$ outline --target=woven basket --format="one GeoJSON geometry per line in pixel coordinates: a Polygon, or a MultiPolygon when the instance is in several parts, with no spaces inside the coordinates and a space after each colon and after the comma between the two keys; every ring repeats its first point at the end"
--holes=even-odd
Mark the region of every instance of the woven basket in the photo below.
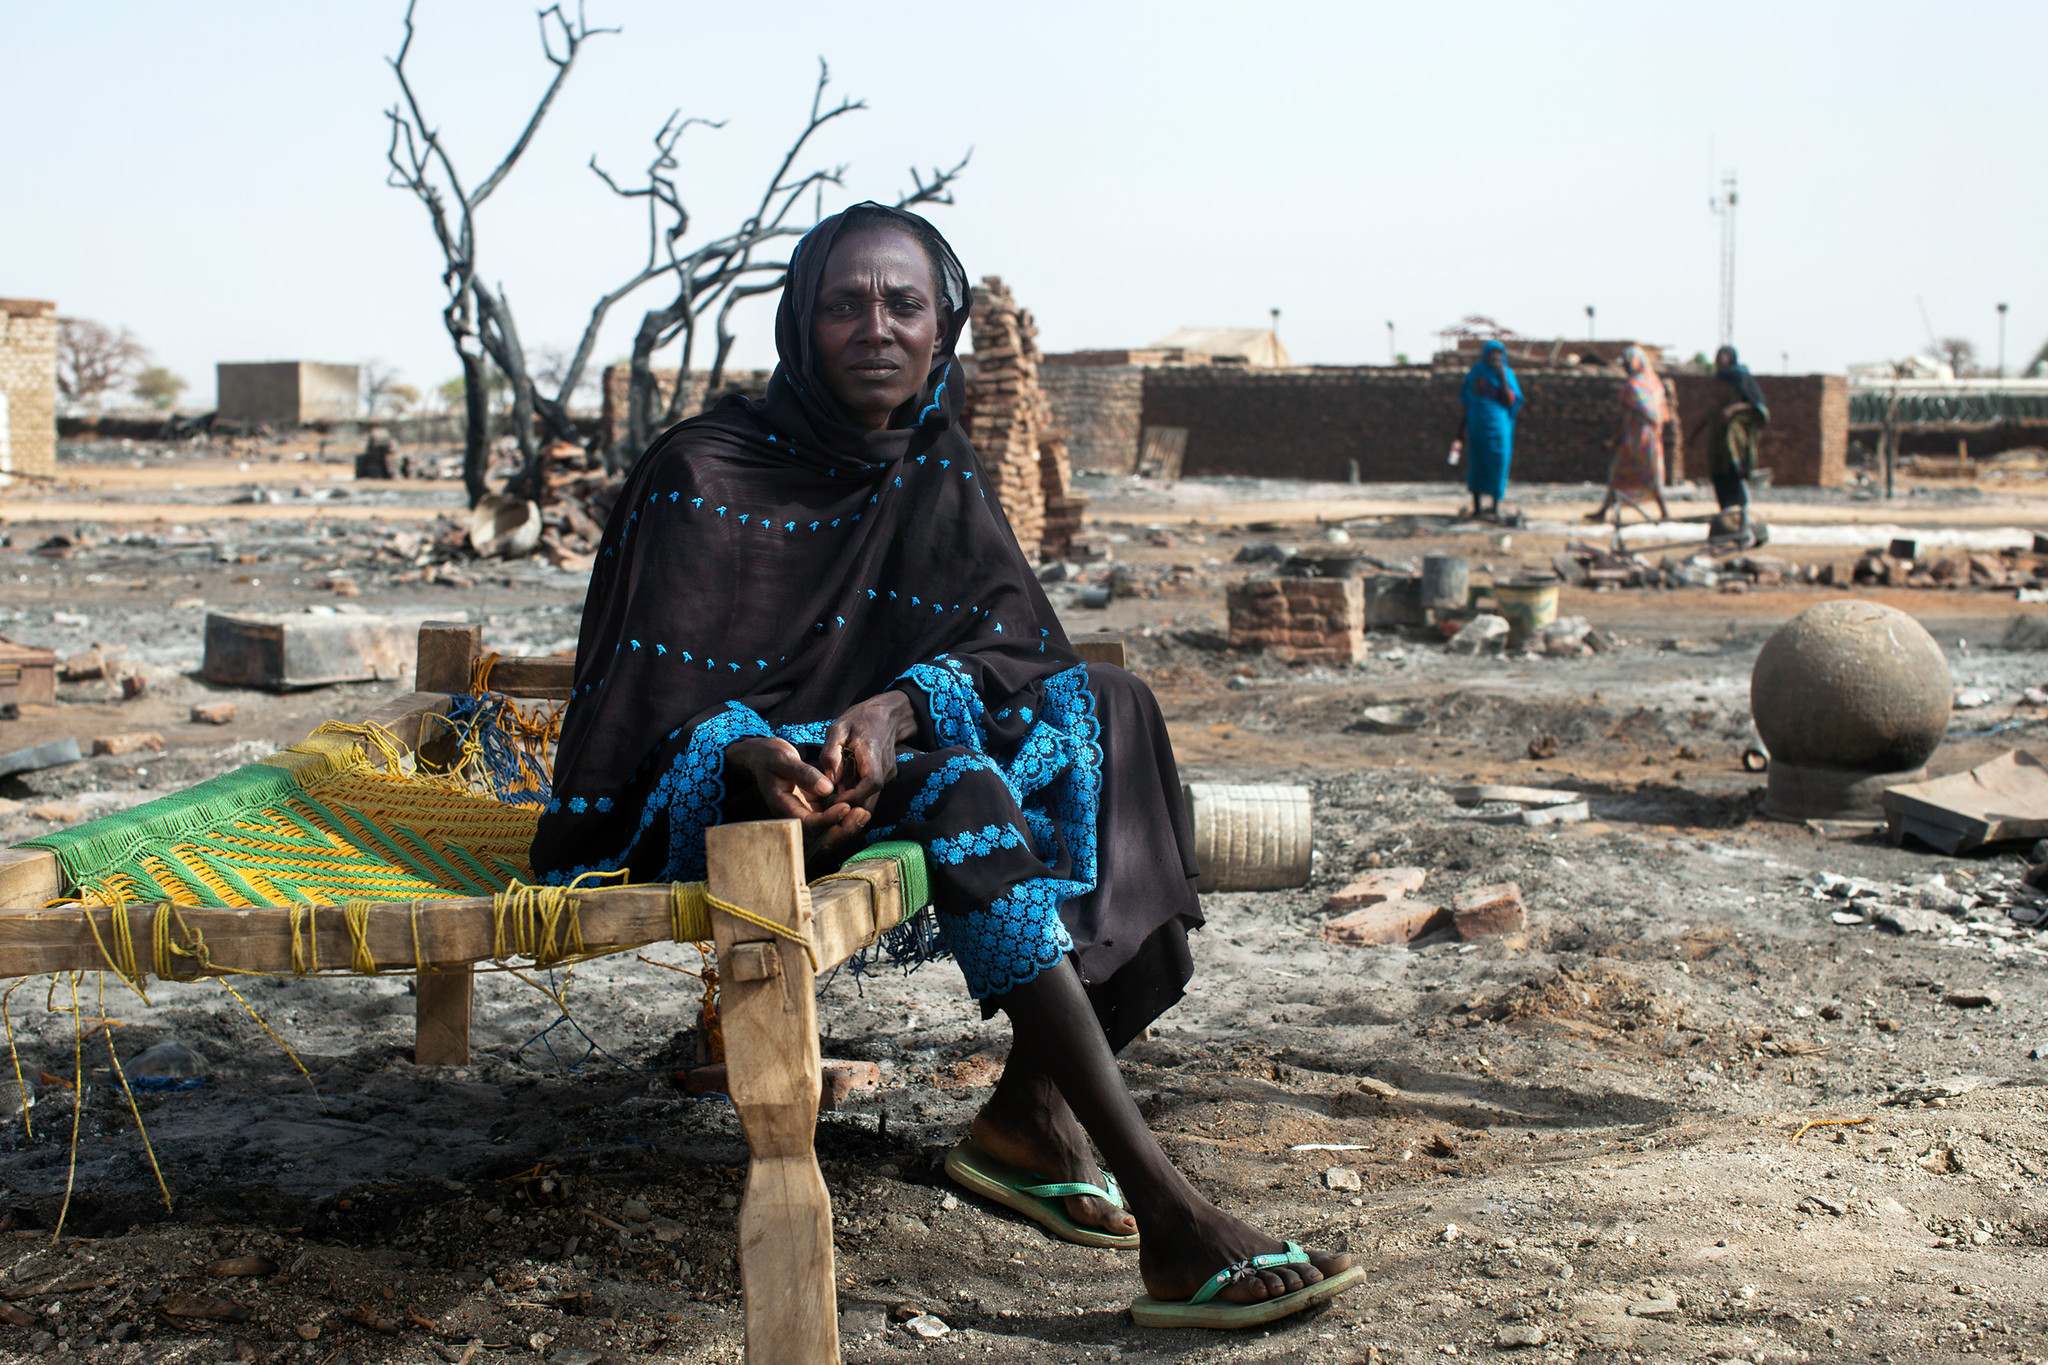
{"type": "Polygon", "coordinates": [[[1190,783],[1183,786],[1193,828],[1198,872],[1198,892],[1267,890],[1300,887],[1309,881],[1312,865],[1311,795],[1308,788],[1299,786],[1190,783]]]}

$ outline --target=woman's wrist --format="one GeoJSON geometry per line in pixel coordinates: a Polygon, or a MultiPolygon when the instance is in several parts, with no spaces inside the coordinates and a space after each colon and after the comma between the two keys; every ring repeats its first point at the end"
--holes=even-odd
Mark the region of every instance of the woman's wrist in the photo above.
{"type": "Polygon", "coordinates": [[[900,689],[892,689],[878,695],[874,700],[885,707],[885,714],[890,724],[891,744],[899,747],[915,739],[921,728],[915,707],[907,693],[900,689]]]}

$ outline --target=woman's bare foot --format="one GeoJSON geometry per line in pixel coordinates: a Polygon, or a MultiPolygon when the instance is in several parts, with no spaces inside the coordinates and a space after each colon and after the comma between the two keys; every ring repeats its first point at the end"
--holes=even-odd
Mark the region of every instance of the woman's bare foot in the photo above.
{"type": "MultiPolygon", "coordinates": [[[[1140,1249],[1140,1272],[1148,1294],[1161,1301],[1176,1302],[1188,1300],[1216,1274],[1231,1265],[1254,1256],[1285,1252],[1285,1244],[1203,1202],[1176,1212],[1170,1227],[1148,1228],[1140,1249]]],[[[1350,1267],[1348,1254],[1310,1252],[1310,1263],[1245,1271],[1233,1279],[1212,1301],[1237,1304],[1254,1303],[1296,1292],[1350,1267]]]]}
{"type": "MultiPolygon", "coordinates": [[[[1041,1175],[1047,1183],[1079,1182],[1107,1188],[1076,1118],[1050,1082],[1037,1075],[1012,1075],[1015,1057],[993,1095],[973,1121],[971,1132],[975,1142],[995,1160],[1041,1175]]],[[[1067,1196],[1064,1201],[1067,1215],[1076,1225],[1115,1236],[1130,1236],[1139,1230],[1132,1214],[1105,1200],[1089,1196],[1067,1196]]]]}

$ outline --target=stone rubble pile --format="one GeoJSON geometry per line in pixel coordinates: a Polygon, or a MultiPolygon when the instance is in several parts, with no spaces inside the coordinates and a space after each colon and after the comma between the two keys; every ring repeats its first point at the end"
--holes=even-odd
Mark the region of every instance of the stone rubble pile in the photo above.
{"type": "Polygon", "coordinates": [[[2030,884],[2031,878],[1991,870],[1975,878],[1967,889],[1952,888],[1943,874],[1930,874],[1899,885],[1820,871],[1798,881],[1799,889],[1816,901],[1831,904],[1830,918],[1843,926],[1871,925],[1898,934],[1921,933],[1961,937],[1977,934],[2000,940],[2048,935],[2048,898],[2030,884]]]}

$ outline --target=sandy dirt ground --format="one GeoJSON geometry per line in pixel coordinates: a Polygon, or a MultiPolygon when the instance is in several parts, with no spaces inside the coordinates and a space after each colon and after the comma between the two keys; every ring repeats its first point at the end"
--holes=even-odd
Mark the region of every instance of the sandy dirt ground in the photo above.
{"type": "MultiPolygon", "coordinates": [[[[1006,1032],[982,1021],[950,965],[827,981],[820,994],[827,1055],[877,1062],[883,1082],[819,1121],[818,1150],[834,1200],[846,1360],[1408,1362],[1464,1357],[1616,1362],[2041,1359],[2048,1354],[2048,937],[2027,927],[2023,848],[1953,857],[1760,817],[1761,776],[1744,770],[1750,663],[1769,632],[1832,589],[1567,591],[1565,605],[1621,642],[1592,658],[1467,657],[1391,632],[1353,669],[1294,668],[1216,648],[1236,550],[1263,539],[1306,543],[1336,518],[1389,561],[1450,547],[1504,573],[1560,549],[1592,489],[1529,490],[1530,525],[1508,534],[1442,525],[1456,490],[1099,482],[1089,491],[1133,594],[1091,611],[1067,584],[1052,590],[1072,630],[1119,629],[1163,702],[1187,779],[1305,783],[1315,792],[1315,876],[1299,891],[1206,896],[1190,995],[1123,1056],[1128,1081],[1173,1158],[1224,1208],[1307,1244],[1348,1248],[1368,1280],[1327,1308],[1235,1336],[1135,1327],[1136,1255],[1071,1247],[948,1185],[938,1166],[1001,1068],[1006,1032]],[[1372,866],[1425,868],[1431,897],[1512,879],[1530,906],[1527,932],[1479,941],[1346,948],[1317,937],[1329,892],[1372,866]],[[1500,779],[1583,790],[1590,821],[1534,829],[1452,803],[1450,785],[1500,779]],[[1412,734],[1372,734],[1358,713],[1391,701],[1428,713],[1412,734]],[[921,1310],[948,1330],[922,1338],[901,1323],[921,1310]]],[[[480,978],[471,1065],[415,1067],[407,979],[247,979],[236,986],[156,984],[147,1003],[92,975],[80,981],[81,1045],[68,981],[28,980],[5,1001],[34,1120],[0,1131],[0,1357],[65,1354],[95,1361],[715,1361],[740,1357],[734,1223],[746,1152],[731,1108],[682,1093],[673,1073],[695,1057],[696,951],[665,944],[576,969],[566,1019],[534,985],[501,973],[480,978]],[[137,1096],[148,1149],[109,1066],[167,1041],[196,1053],[203,1084],[137,1096]]],[[[129,702],[112,680],[61,684],[59,705],[0,723],[0,752],[60,737],[156,729],[167,749],[0,779],[0,845],[184,786],[387,700],[394,683],[259,695],[197,679],[207,609],[466,612],[507,653],[573,648],[585,580],[534,562],[435,564],[429,538],[461,500],[449,483],[356,484],[318,448],[180,452],[110,445],[69,449],[61,486],[0,495],[0,635],[72,654],[97,642],[150,685],[129,702]],[[234,700],[232,725],[190,724],[193,702],[234,700]]],[[[2019,694],[2048,680],[2048,657],[1993,648],[2018,606],[2008,591],[1858,591],[1919,616],[1989,705],[1957,713],[1937,773],[2037,740],[2048,715],[2019,694]]],[[[2048,526],[2036,488],[1920,489],[1885,506],[1848,493],[1776,492],[1762,510],[1777,526],[1908,527],[1925,537],[2048,526]]]]}

